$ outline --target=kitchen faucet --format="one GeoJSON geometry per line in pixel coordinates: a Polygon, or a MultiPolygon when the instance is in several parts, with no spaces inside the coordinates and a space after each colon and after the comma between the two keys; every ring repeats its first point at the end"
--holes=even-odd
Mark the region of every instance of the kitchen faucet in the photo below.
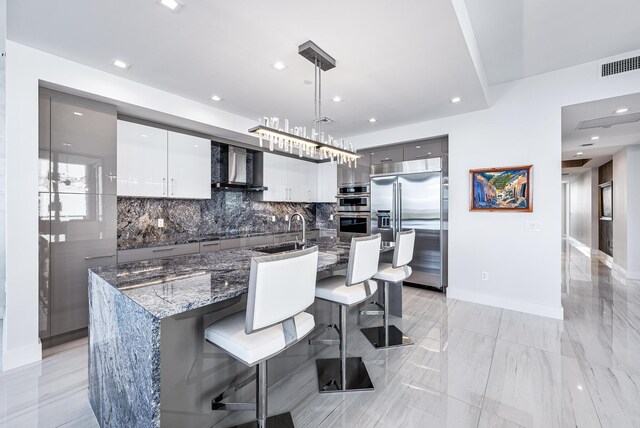
{"type": "Polygon", "coordinates": [[[302,222],[302,239],[303,240],[299,241],[297,235],[296,238],[296,244],[301,246],[305,246],[306,244],[306,224],[304,216],[300,213],[298,212],[294,212],[289,218],[288,227],[288,231],[291,231],[291,222],[294,216],[298,216],[301,218],[302,222]]]}

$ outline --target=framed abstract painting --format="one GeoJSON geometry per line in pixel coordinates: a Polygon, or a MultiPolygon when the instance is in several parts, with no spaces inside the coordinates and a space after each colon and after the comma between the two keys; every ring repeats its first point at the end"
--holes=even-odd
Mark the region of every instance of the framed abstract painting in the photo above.
{"type": "Polygon", "coordinates": [[[532,193],[532,165],[522,166],[470,170],[470,211],[492,211],[533,212],[532,193]]]}

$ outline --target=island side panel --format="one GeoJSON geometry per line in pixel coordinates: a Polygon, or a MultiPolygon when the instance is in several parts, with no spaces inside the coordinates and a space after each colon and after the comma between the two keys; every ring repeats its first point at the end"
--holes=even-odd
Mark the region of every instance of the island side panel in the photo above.
{"type": "Polygon", "coordinates": [[[89,400],[100,427],[160,427],[160,321],[94,273],[89,271],[89,400]]]}

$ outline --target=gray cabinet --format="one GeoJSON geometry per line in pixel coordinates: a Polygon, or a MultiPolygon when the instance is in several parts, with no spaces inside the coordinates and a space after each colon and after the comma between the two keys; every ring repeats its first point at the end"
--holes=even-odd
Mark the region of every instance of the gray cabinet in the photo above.
{"type": "Polygon", "coordinates": [[[88,325],[88,268],[116,264],[117,209],[116,194],[116,107],[106,104],[41,88],[39,95],[39,178],[38,182],[39,264],[40,338],[49,340],[43,342],[45,346],[74,338],[88,325]]]}
{"type": "Polygon", "coordinates": [[[393,147],[395,148],[383,149],[378,149],[371,152],[371,165],[376,165],[385,163],[389,163],[402,162],[404,159],[404,153],[402,147],[393,147]]]}
{"type": "Polygon", "coordinates": [[[115,106],[66,95],[51,96],[50,111],[50,159],[51,191],[69,193],[116,194],[116,137],[117,123],[115,106]]]}
{"type": "Polygon", "coordinates": [[[356,165],[350,167],[346,164],[339,165],[337,169],[338,173],[338,186],[347,184],[366,183],[370,183],[370,157],[367,152],[361,152],[362,158],[358,159],[356,165]]]}
{"type": "Polygon", "coordinates": [[[50,232],[50,300],[49,304],[50,320],[50,334],[54,336],[80,329],[88,326],[88,268],[116,264],[116,195],[76,194],[52,194],[50,232]]]}
{"type": "Polygon", "coordinates": [[[191,243],[171,245],[150,247],[125,250],[121,250],[117,252],[117,259],[118,263],[124,263],[138,261],[161,258],[173,257],[182,255],[197,254],[200,250],[200,244],[196,242],[197,243],[191,243]]]}
{"type": "Polygon", "coordinates": [[[409,144],[404,146],[404,161],[408,161],[412,160],[433,158],[442,157],[442,145],[439,140],[432,142],[421,142],[409,144]]]}

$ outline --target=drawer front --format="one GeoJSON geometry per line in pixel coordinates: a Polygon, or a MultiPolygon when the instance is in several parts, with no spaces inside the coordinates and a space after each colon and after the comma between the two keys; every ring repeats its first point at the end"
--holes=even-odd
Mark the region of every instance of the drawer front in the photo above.
{"type": "Polygon", "coordinates": [[[317,239],[319,236],[320,235],[318,230],[314,230],[316,231],[308,231],[306,235],[307,239],[317,239]]]}
{"type": "Polygon", "coordinates": [[[221,241],[206,241],[200,243],[200,253],[208,253],[217,251],[221,250],[221,241]]]}
{"type": "Polygon", "coordinates": [[[228,249],[239,248],[243,246],[242,238],[232,238],[234,239],[229,239],[221,240],[221,249],[228,249]]]}
{"type": "Polygon", "coordinates": [[[249,237],[247,241],[248,241],[248,246],[264,245],[273,244],[274,240],[272,239],[274,239],[273,235],[266,235],[268,236],[263,236],[249,237]]]}
{"type": "Polygon", "coordinates": [[[337,231],[335,230],[325,229],[327,230],[321,230],[319,234],[320,236],[321,237],[337,237],[337,231]]]}
{"type": "Polygon", "coordinates": [[[145,260],[158,258],[162,258],[199,253],[200,249],[200,243],[189,243],[187,244],[183,244],[163,246],[142,248],[138,249],[124,250],[118,251],[118,263],[122,263],[145,260]]]}

